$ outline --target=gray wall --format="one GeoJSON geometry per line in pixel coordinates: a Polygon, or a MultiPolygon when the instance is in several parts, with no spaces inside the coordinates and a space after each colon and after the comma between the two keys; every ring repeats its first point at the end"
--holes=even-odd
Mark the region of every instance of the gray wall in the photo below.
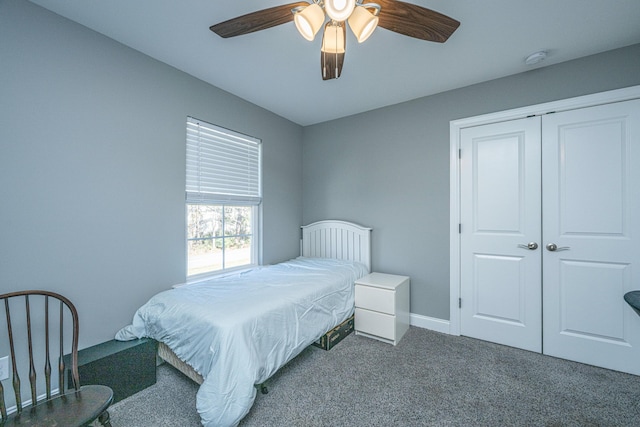
{"type": "Polygon", "coordinates": [[[4,0],[0,2],[0,292],[29,288],[44,288],[65,294],[77,305],[81,320],[81,348],[113,338],[116,331],[130,322],[135,309],[156,293],[185,280],[184,190],[186,116],[191,116],[263,139],[264,236],[264,263],[272,263],[295,257],[299,252],[299,228],[302,216],[302,131],[301,127],[24,0],[4,0]]]}
{"type": "Polygon", "coordinates": [[[640,84],[640,49],[638,45],[473,86],[326,123],[303,128],[23,0],[1,0],[0,5],[0,292],[39,286],[66,294],[77,304],[82,318],[81,348],[111,338],[117,329],[129,322],[134,311],[153,294],[185,280],[184,215],[184,157],[185,122],[187,114],[264,140],[264,263],[278,262],[298,255],[299,224],[327,218],[347,219],[373,227],[373,261],[375,270],[412,276],[412,313],[449,319],[449,183],[449,120],[632,85],[640,84]]]}
{"type": "Polygon", "coordinates": [[[373,270],[411,276],[411,313],[449,320],[449,121],[457,119],[640,84],[640,44],[488,82],[305,128],[303,135],[303,223],[329,218],[351,220],[373,228],[373,270]]]}

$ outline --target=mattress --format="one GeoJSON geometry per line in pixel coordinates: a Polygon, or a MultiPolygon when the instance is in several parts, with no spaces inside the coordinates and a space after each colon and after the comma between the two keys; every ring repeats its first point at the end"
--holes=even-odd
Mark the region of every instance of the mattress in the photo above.
{"type": "Polygon", "coordinates": [[[119,331],[115,339],[124,340],[149,337],[164,343],[181,359],[202,376],[203,382],[197,394],[197,408],[204,426],[234,426],[249,412],[256,395],[254,384],[263,383],[281,367],[328,331],[352,315],[354,311],[354,281],[368,273],[366,265],[355,262],[330,259],[301,257],[281,264],[257,268],[237,274],[184,286],[163,292],[153,297],[135,313],[132,324],[119,331]]]}

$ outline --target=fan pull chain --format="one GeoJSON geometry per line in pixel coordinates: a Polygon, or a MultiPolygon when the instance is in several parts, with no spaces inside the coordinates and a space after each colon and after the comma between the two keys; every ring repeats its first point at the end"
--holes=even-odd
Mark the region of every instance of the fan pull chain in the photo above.
{"type": "Polygon", "coordinates": [[[323,75],[323,79],[326,79],[326,71],[327,67],[326,66],[326,52],[322,51],[323,59],[323,67],[322,71],[323,75]]]}

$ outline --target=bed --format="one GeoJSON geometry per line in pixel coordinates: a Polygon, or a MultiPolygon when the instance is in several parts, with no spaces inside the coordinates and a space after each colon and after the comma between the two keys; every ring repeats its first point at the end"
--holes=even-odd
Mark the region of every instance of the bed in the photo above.
{"type": "Polygon", "coordinates": [[[202,282],[182,286],[157,294],[135,312],[132,323],[116,333],[116,340],[126,340],[149,337],[159,341],[159,356],[202,385],[198,389],[196,406],[205,427],[236,425],[249,411],[255,399],[257,384],[262,384],[280,368],[327,332],[354,314],[354,281],[371,271],[370,229],[345,221],[321,221],[302,227],[301,256],[283,263],[256,268],[202,282]]]}

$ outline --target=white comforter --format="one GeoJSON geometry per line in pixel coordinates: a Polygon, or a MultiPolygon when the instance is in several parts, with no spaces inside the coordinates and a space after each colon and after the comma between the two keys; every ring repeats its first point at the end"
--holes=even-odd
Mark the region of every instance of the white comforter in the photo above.
{"type": "Polygon", "coordinates": [[[256,395],[255,385],[264,382],[280,368],[326,332],[350,316],[354,310],[354,280],[367,274],[366,267],[359,263],[338,260],[301,257],[281,264],[253,269],[237,274],[184,286],[163,292],[153,297],[135,313],[132,324],[119,331],[115,339],[122,340],[149,337],[165,343],[181,358],[203,376],[204,380],[197,394],[197,408],[204,426],[234,426],[249,412],[256,395]]]}

